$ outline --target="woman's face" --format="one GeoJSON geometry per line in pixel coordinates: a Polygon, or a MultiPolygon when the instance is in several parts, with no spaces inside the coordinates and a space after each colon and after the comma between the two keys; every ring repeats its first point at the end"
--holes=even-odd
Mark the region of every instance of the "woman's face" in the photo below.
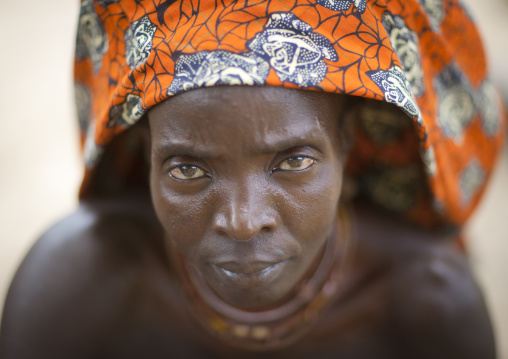
{"type": "Polygon", "coordinates": [[[273,304],[287,295],[312,266],[332,232],[341,189],[343,162],[342,146],[339,142],[339,119],[344,103],[344,97],[307,91],[260,87],[217,87],[190,91],[163,102],[149,112],[151,139],[151,190],[156,213],[170,240],[179,250],[186,263],[201,285],[207,285],[224,300],[236,306],[255,307],[273,304]]]}

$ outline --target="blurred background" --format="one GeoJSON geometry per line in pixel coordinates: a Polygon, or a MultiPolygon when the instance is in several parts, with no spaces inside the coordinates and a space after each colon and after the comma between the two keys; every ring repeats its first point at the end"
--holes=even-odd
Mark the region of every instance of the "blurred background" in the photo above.
{"type": "MultiPolygon", "coordinates": [[[[2,308],[7,289],[18,265],[37,237],[56,221],[74,210],[77,205],[77,194],[82,172],[78,141],[78,129],[73,104],[72,67],[75,32],[79,7],[79,0],[15,1],[0,0],[0,47],[2,54],[0,58],[0,120],[4,127],[0,131],[0,308],[2,308]]],[[[501,359],[508,359],[508,152],[506,148],[482,203],[467,227],[467,237],[473,269],[485,293],[495,327],[501,359]]],[[[490,63],[492,77],[508,104],[508,0],[466,0],[470,12],[477,21],[484,40],[490,63]]]]}

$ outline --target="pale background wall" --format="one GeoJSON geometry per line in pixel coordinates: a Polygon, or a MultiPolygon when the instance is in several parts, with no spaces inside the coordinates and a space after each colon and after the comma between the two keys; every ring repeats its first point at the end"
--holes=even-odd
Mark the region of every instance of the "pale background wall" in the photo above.
{"type": "MultiPolygon", "coordinates": [[[[0,0],[0,120],[3,127],[0,131],[0,309],[3,304],[5,293],[17,266],[35,239],[50,225],[77,207],[76,195],[81,173],[76,123],[72,101],[72,56],[78,10],[78,0],[14,1],[0,0]]],[[[486,196],[468,228],[473,267],[485,291],[496,329],[502,358],[508,359],[508,209],[508,154],[505,153],[486,196]]],[[[508,56],[508,0],[467,0],[472,14],[479,22],[490,58],[495,80],[508,100],[508,69],[506,63],[508,56]]]]}

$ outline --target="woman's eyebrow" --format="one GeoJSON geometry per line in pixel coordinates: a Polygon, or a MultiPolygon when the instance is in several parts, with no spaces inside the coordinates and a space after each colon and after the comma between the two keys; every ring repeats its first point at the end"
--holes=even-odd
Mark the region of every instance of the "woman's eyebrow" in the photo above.
{"type": "Polygon", "coordinates": [[[263,142],[263,147],[253,152],[261,155],[266,154],[282,152],[295,147],[308,146],[317,146],[323,142],[323,136],[318,133],[319,131],[315,129],[312,129],[308,131],[302,131],[298,133],[293,134],[289,136],[268,136],[269,138],[263,142]]]}
{"type": "Polygon", "coordinates": [[[206,148],[203,146],[185,141],[178,142],[168,141],[161,141],[161,143],[153,146],[153,152],[157,158],[165,158],[171,156],[190,156],[204,159],[208,159],[214,157],[212,148],[206,148]]]}
{"type": "MultiPolygon", "coordinates": [[[[268,132],[254,141],[254,145],[247,151],[254,155],[264,155],[282,152],[295,147],[309,146],[318,147],[322,144],[324,135],[321,128],[307,127],[303,126],[298,128],[292,129],[292,133],[275,131],[268,132]]],[[[171,156],[190,156],[203,159],[207,159],[218,158],[224,155],[224,144],[208,141],[205,143],[195,141],[188,139],[170,137],[172,138],[164,138],[152,145],[152,150],[157,158],[165,158],[171,156]]]]}

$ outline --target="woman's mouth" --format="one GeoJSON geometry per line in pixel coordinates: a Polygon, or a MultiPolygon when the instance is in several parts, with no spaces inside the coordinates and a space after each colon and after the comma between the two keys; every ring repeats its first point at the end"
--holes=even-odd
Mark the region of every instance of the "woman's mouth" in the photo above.
{"type": "Polygon", "coordinates": [[[233,286],[239,288],[250,288],[262,286],[274,281],[278,278],[289,259],[286,260],[278,262],[258,262],[244,263],[228,262],[215,264],[211,264],[211,266],[224,284],[233,286]]]}

